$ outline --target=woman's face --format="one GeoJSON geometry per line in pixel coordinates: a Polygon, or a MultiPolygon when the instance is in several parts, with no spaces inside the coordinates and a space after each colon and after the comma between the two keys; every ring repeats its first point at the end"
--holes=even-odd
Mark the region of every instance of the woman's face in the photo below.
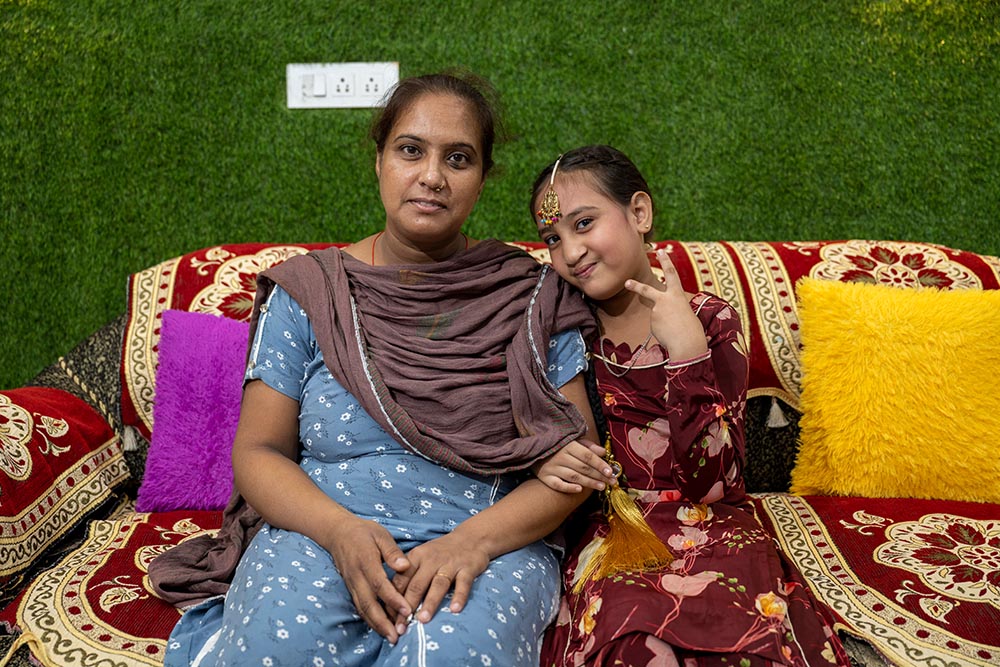
{"type": "Polygon", "coordinates": [[[484,177],[480,128],[468,102],[450,94],[426,93],[416,98],[409,108],[398,117],[376,162],[381,197],[386,213],[386,232],[418,248],[429,249],[453,241],[475,205],[482,190],[484,177]]]}

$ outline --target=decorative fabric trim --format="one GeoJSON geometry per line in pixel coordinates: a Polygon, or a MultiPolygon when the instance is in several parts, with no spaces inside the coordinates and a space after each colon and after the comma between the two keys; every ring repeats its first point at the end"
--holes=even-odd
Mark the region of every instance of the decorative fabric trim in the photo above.
{"type": "Polygon", "coordinates": [[[666,367],[669,370],[674,370],[689,367],[701,363],[710,359],[712,355],[710,349],[703,354],[687,360],[683,360],[675,363],[670,363],[668,359],[666,367]]]}
{"type": "Polygon", "coordinates": [[[148,580],[147,569],[150,561],[158,554],[183,541],[214,532],[218,527],[220,512],[199,512],[137,513],[129,506],[123,508],[119,518],[91,522],[85,541],[55,566],[39,575],[29,586],[15,608],[6,609],[2,622],[11,622],[21,632],[9,654],[26,645],[39,663],[47,667],[68,664],[162,666],[167,637],[181,612],[154,596],[148,580]]]}
{"type": "Polygon", "coordinates": [[[23,569],[25,562],[30,562],[32,554],[42,554],[83,518],[109,497],[115,487],[128,478],[128,470],[121,453],[120,440],[115,436],[99,446],[52,482],[46,495],[14,517],[4,517],[2,532],[4,536],[0,541],[0,576],[6,576],[23,569]],[[45,508],[44,521],[34,520],[40,506],[45,508]]]}
{"type": "Polygon", "coordinates": [[[586,355],[590,358],[595,358],[607,364],[621,368],[638,369],[647,369],[665,366],[669,365],[669,359],[654,363],[648,364],[629,366],[612,360],[596,352],[591,351],[586,355]]]}
{"type": "Polygon", "coordinates": [[[264,244],[257,243],[208,247],[166,261],[131,275],[129,280],[128,315],[122,344],[121,377],[122,386],[121,415],[124,426],[134,426],[147,441],[151,438],[159,337],[163,311],[177,309],[221,315],[244,321],[248,321],[254,293],[253,281],[257,273],[296,255],[304,254],[311,249],[343,244],[264,244]]]}
{"type": "Polygon", "coordinates": [[[990,571],[990,560],[959,556],[994,534],[1000,524],[1000,505],[930,500],[797,496],[767,493],[751,495],[760,520],[775,535],[777,544],[799,568],[813,592],[839,616],[838,628],[867,642],[893,664],[932,667],[945,664],[966,667],[995,666],[1000,655],[1000,635],[992,620],[1000,603],[988,590],[992,585],[984,575],[990,571]]]}
{"type": "MultiPolygon", "coordinates": [[[[789,269],[770,244],[738,242],[731,244],[740,262],[748,282],[748,296],[753,305],[763,345],[781,389],[791,397],[790,404],[799,410],[801,390],[801,365],[798,335],[798,319],[792,278],[789,274],[789,269]]],[[[750,329],[749,320],[743,320],[745,331],[750,329]]]]}
{"type": "Polygon", "coordinates": [[[122,453],[120,438],[94,407],[78,396],[60,388],[31,386],[0,392],[0,602],[7,603],[21,586],[21,582],[39,567],[75,527],[96,515],[129,479],[129,470],[122,453]]]}
{"type": "MultiPolygon", "coordinates": [[[[535,287],[529,299],[528,306],[525,313],[525,326],[527,333],[529,345],[534,357],[537,366],[544,371],[546,366],[542,359],[541,355],[535,340],[533,328],[530,325],[531,319],[536,303],[538,294],[542,286],[544,279],[550,268],[550,265],[544,265],[541,270],[535,287]]],[[[543,371],[543,377],[545,376],[543,371]]]]}

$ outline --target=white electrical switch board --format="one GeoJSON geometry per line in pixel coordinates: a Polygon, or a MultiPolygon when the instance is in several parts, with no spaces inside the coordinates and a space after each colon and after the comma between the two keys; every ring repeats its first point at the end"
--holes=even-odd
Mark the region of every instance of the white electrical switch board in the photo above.
{"type": "Polygon", "coordinates": [[[351,62],[347,63],[322,63],[288,64],[286,70],[288,108],[362,108],[379,106],[385,94],[399,79],[399,62],[351,62]]]}

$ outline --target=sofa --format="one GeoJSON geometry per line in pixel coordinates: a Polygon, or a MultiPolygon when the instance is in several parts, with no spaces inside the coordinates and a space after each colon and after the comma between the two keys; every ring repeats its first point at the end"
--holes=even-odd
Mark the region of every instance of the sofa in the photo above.
{"type": "MultiPolygon", "coordinates": [[[[742,318],[750,360],[745,478],[758,519],[833,613],[852,660],[856,665],[1000,665],[1000,289],[1000,258],[918,242],[846,240],[809,242],[657,242],[669,251],[686,290],[708,290],[732,302],[742,318]]],[[[179,542],[219,529],[222,509],[232,488],[229,449],[238,409],[244,351],[256,273],[295,254],[335,244],[255,244],[216,245],[166,260],[129,277],[126,312],[78,345],[25,386],[0,392],[0,665],[161,665],[167,636],[181,613],[154,595],[147,573],[150,561],[179,542]]],[[[539,242],[514,243],[545,263],[548,253],[539,242]]]]}

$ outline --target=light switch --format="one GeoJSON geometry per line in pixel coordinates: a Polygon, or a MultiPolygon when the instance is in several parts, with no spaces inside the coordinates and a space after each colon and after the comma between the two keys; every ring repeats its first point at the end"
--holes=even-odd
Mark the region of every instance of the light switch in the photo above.
{"type": "Polygon", "coordinates": [[[326,80],[326,74],[321,72],[313,75],[312,95],[314,97],[325,97],[327,93],[326,80]]]}

